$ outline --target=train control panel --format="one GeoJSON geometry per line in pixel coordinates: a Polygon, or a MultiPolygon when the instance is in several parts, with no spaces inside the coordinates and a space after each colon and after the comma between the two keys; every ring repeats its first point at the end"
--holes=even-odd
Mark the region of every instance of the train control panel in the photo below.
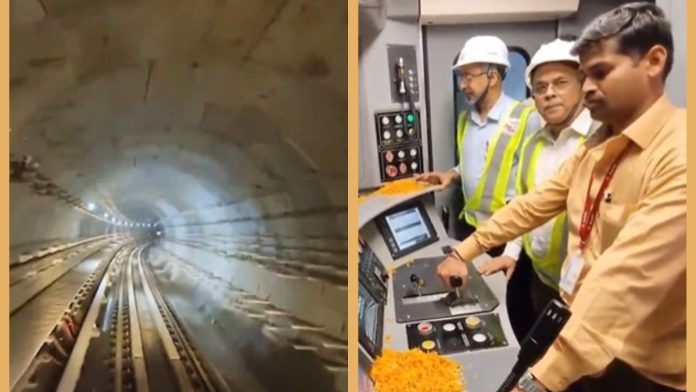
{"type": "Polygon", "coordinates": [[[434,188],[426,188],[409,194],[384,196],[378,195],[369,196],[359,205],[359,336],[361,391],[369,392],[370,379],[369,374],[370,366],[386,348],[398,351],[417,349],[436,352],[461,363],[468,390],[472,391],[495,390],[514,364],[519,347],[511,328],[505,305],[505,279],[502,274],[481,277],[476,268],[490,259],[486,254],[469,263],[469,275],[466,281],[451,281],[448,288],[437,275],[437,266],[459,242],[449,237],[434,206],[434,188]]]}

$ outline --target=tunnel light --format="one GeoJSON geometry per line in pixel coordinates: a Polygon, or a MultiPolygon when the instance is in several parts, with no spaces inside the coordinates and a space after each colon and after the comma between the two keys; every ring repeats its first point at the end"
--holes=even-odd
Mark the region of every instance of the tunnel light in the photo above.
{"type": "Polygon", "coordinates": [[[88,202],[87,208],[89,211],[93,211],[96,207],[95,204],[90,202],[89,204],[88,202]]]}
{"type": "Polygon", "coordinates": [[[161,234],[161,231],[157,231],[156,235],[157,233],[157,236],[161,236],[162,232],[161,234]]]}
{"type": "Polygon", "coordinates": [[[109,218],[109,214],[108,213],[104,213],[104,218],[109,218]]]}

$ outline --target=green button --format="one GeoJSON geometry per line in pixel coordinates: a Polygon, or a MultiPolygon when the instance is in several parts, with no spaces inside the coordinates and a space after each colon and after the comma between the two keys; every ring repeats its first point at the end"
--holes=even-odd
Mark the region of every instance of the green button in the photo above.
{"type": "Polygon", "coordinates": [[[414,115],[412,114],[408,114],[406,118],[407,118],[407,122],[409,123],[413,123],[414,119],[414,115]]]}

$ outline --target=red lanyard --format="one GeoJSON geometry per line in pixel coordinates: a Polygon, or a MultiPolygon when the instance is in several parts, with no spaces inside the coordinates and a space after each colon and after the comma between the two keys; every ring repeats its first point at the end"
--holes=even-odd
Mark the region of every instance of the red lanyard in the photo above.
{"type": "Polygon", "coordinates": [[[591,198],[591,192],[594,176],[592,175],[588,186],[582,218],[579,232],[580,236],[580,249],[583,250],[586,245],[597,216],[599,206],[602,199],[601,195],[604,193],[614,174],[627,148],[624,148],[614,160],[605,177],[595,198],[591,198]]]}

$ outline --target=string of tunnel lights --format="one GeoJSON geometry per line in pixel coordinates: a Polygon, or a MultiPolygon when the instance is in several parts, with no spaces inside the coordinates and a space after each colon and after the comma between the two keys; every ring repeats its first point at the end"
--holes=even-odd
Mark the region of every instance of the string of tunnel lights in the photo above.
{"type": "MultiPolygon", "coordinates": [[[[127,227],[146,228],[153,228],[158,226],[150,222],[132,222],[124,220],[120,220],[113,216],[107,212],[105,212],[100,216],[108,223],[114,225],[127,227]]],[[[87,210],[95,214],[97,207],[94,203],[91,202],[87,204],[87,210]]]]}
{"type": "Polygon", "coordinates": [[[127,227],[144,228],[159,228],[158,224],[150,221],[146,222],[131,222],[117,210],[108,192],[104,191],[102,187],[97,184],[97,190],[102,196],[104,206],[98,210],[105,211],[102,213],[98,212],[96,204],[92,202],[86,203],[78,197],[74,196],[51,181],[51,179],[39,172],[40,162],[31,155],[16,156],[11,153],[10,162],[10,181],[16,183],[25,183],[30,184],[32,191],[39,196],[55,196],[76,208],[112,225],[127,227]]]}

